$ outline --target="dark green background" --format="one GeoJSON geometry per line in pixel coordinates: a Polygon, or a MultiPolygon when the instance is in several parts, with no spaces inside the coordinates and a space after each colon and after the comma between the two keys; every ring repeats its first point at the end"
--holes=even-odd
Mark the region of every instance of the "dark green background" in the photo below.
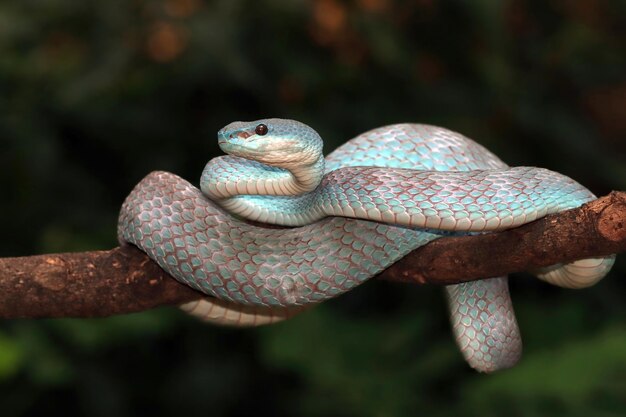
{"type": "MultiPolygon", "coordinates": [[[[143,176],[154,169],[169,170],[196,182],[206,161],[217,154],[215,131],[231,121],[273,116],[300,119],[317,129],[326,140],[326,151],[368,129],[395,122],[420,122],[445,126],[478,140],[512,165],[539,165],[567,174],[599,194],[626,187],[625,1],[496,1],[286,0],[259,1],[141,0],[0,0],[0,176],[2,233],[0,257],[115,247],[116,215],[123,198],[143,176]]],[[[620,259],[609,277],[593,288],[577,291],[554,288],[523,274],[512,279],[513,298],[525,343],[524,360],[512,370],[485,377],[467,368],[452,341],[441,288],[374,282],[277,326],[237,331],[203,325],[172,308],[100,320],[7,320],[0,326],[0,416],[126,416],[141,415],[232,416],[447,416],[611,416],[626,415],[626,264],[620,259]]]]}

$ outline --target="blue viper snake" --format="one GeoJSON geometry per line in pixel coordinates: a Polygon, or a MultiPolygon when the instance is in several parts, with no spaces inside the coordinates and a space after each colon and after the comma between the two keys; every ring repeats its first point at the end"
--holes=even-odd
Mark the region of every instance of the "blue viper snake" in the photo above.
{"type": "MultiPolygon", "coordinates": [[[[324,157],[322,140],[314,129],[294,120],[264,119],[255,121],[231,123],[218,132],[218,144],[228,155],[209,160],[202,174],[199,189],[176,175],[160,171],[151,173],[136,186],[122,206],[118,226],[119,241],[138,246],[174,278],[210,296],[184,305],[183,309],[210,322],[242,326],[260,325],[285,319],[310,306],[346,292],[384,270],[412,250],[445,235],[493,232],[518,226],[549,214],[575,207],[595,198],[591,192],[566,176],[539,167],[509,167],[487,149],[460,134],[438,127],[416,124],[398,124],[378,128],[359,135],[324,157]],[[290,227],[265,226],[256,222],[290,227]]],[[[476,371],[489,372],[514,365],[520,358],[522,344],[509,293],[506,276],[445,286],[455,339],[465,359],[476,371]]],[[[576,261],[535,271],[540,279],[561,287],[580,288],[593,285],[609,271],[615,259],[611,256],[576,261]]]]}

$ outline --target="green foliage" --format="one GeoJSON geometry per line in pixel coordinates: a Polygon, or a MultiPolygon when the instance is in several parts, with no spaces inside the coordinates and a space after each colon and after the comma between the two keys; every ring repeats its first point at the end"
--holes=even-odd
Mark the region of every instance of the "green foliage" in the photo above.
{"type": "Polygon", "coordinates": [[[10,338],[3,334],[0,334],[0,381],[6,380],[14,376],[18,371],[22,365],[24,354],[14,339],[10,338]]]}
{"type": "MultiPolygon", "coordinates": [[[[115,227],[118,208],[130,189],[150,170],[167,169],[196,182],[206,161],[219,153],[214,132],[231,121],[273,116],[295,118],[311,124],[323,135],[328,151],[358,133],[385,124],[406,121],[443,125],[476,139],[512,165],[540,165],[565,173],[599,194],[626,187],[625,68],[622,29],[626,12],[622,2],[451,2],[375,0],[250,1],[238,0],[84,0],[0,1],[0,187],[3,191],[1,256],[109,248],[116,244],[115,227]]],[[[516,277],[511,286],[525,345],[524,359],[516,368],[494,375],[480,375],[467,368],[453,343],[440,290],[371,281],[351,293],[273,327],[241,330],[208,327],[172,309],[98,320],[15,320],[0,326],[0,403],[2,416],[64,415],[115,416],[153,415],[400,416],[419,414],[431,416],[617,416],[626,413],[626,308],[624,303],[626,264],[619,258],[612,274],[596,287],[580,291],[557,290],[530,278],[516,277]]]]}
{"type": "Polygon", "coordinates": [[[609,328],[600,334],[588,336],[585,340],[573,340],[556,348],[546,349],[533,355],[525,360],[523,365],[508,372],[495,375],[468,388],[465,396],[471,409],[478,411],[490,408],[491,399],[498,398],[513,408],[521,410],[527,407],[539,412],[544,404],[550,403],[564,415],[578,415],[583,416],[593,414],[598,408],[597,397],[619,395],[624,384],[622,380],[626,370],[626,330],[622,328],[609,328]]]}

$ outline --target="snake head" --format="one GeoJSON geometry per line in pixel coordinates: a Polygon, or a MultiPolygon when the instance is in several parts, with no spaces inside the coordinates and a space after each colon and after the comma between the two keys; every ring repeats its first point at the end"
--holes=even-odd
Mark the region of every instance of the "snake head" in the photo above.
{"type": "Polygon", "coordinates": [[[322,140],[315,130],[304,124],[294,120],[272,118],[246,122],[239,121],[231,123],[218,131],[218,144],[225,153],[274,166],[288,166],[292,164],[306,165],[315,163],[322,156],[322,140]]]}

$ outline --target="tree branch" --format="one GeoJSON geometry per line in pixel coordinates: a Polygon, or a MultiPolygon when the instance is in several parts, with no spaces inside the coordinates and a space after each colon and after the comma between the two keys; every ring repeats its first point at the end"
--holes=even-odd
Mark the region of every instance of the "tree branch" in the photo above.
{"type": "MultiPolygon", "coordinates": [[[[415,250],[379,275],[383,279],[424,284],[451,284],[523,271],[588,257],[603,256],[626,251],[626,192],[614,192],[579,208],[552,215],[515,229],[483,235],[441,238],[415,250]]],[[[41,255],[0,259],[0,318],[77,317],[100,317],[141,311],[163,305],[174,305],[194,300],[204,296],[172,278],[142,252],[132,247],[123,247],[105,251],[41,255]]]]}

